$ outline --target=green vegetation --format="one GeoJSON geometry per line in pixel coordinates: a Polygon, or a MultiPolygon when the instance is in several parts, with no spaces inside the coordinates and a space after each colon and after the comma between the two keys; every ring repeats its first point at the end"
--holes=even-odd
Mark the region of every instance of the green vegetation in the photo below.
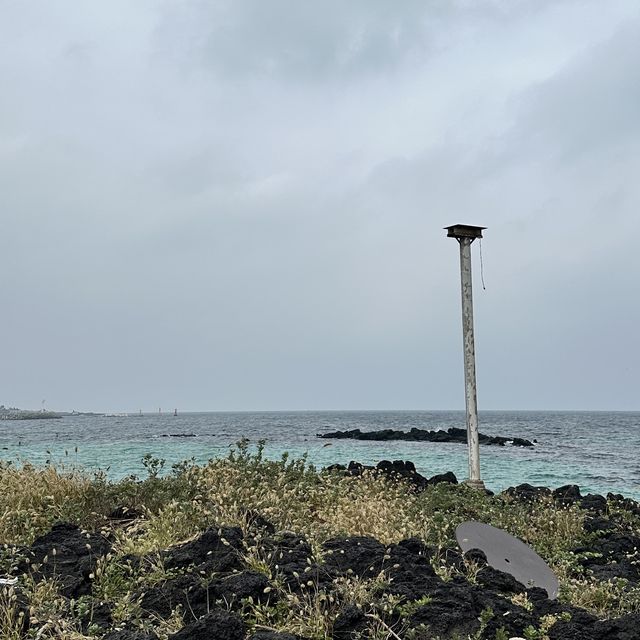
{"type": "MultiPolygon", "coordinates": [[[[416,631],[401,635],[402,623],[430,600],[407,601],[384,593],[385,573],[368,578],[337,578],[330,593],[317,588],[312,581],[298,593],[288,589],[271,560],[255,524],[256,514],[272,523],[278,531],[291,531],[306,538],[313,550],[308,562],[322,563],[324,541],[341,536],[372,536],[386,546],[414,536],[440,551],[431,560],[438,575],[447,580],[460,573],[473,582],[477,568],[469,562],[461,569],[447,563],[445,549],[455,547],[454,530],[461,521],[475,519],[500,527],[530,544],[551,566],[561,580],[561,600],[586,609],[602,618],[640,611],[640,590],[621,579],[601,582],[586,573],[572,549],[592,543],[596,534],[585,532],[585,512],[575,506],[561,506],[548,499],[522,503],[505,496],[490,497],[462,485],[439,484],[417,494],[402,483],[368,473],[358,477],[318,470],[304,459],[271,461],[263,458],[261,445],[253,449],[243,440],[226,459],[212,460],[202,467],[186,461],[162,476],[163,462],[150,456],[144,458],[148,477],[109,482],[104,474],[66,468],[0,465],[0,573],[9,571],[19,560],[23,549],[59,521],[74,523],[88,531],[100,531],[112,541],[112,551],[99,561],[94,571],[92,593],[75,601],[62,597],[55,579],[37,580],[24,574],[18,586],[0,587],[0,638],[19,638],[23,612],[18,603],[28,601],[31,617],[27,638],[99,638],[102,632],[91,624],[92,609],[100,600],[114,603],[114,621],[135,620],[139,628],[152,628],[164,639],[183,625],[179,609],[163,620],[140,616],[140,594],[153,585],[164,583],[184,570],[165,568],[161,551],[190,539],[211,526],[239,526],[248,542],[243,559],[250,569],[266,575],[280,598],[272,605],[247,600],[242,603],[242,616],[251,628],[284,630],[314,639],[327,638],[339,608],[351,603],[371,618],[375,638],[413,637],[416,631]],[[115,521],[108,516],[116,509],[133,514],[131,521],[115,521]],[[401,619],[398,627],[390,629],[384,617],[392,611],[401,619]]],[[[617,519],[637,534],[640,529],[640,517],[618,508],[617,519]]],[[[544,638],[554,620],[546,620],[544,626],[527,630],[527,638],[544,638]]],[[[513,602],[526,610],[531,607],[525,594],[513,596],[513,602]]],[[[480,624],[486,625],[491,612],[480,624]]]]}

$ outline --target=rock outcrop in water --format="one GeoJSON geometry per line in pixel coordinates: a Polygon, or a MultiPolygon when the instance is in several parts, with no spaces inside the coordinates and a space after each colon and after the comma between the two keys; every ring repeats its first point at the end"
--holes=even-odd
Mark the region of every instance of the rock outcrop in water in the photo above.
{"type": "MultiPolygon", "coordinates": [[[[317,434],[317,437],[325,439],[352,439],[370,441],[393,441],[397,440],[448,443],[467,443],[467,433],[465,429],[451,427],[445,431],[441,430],[436,431],[413,428],[409,431],[386,429],[370,432],[363,432],[359,429],[332,432],[323,434],[317,434]]],[[[534,443],[526,439],[515,437],[489,436],[485,434],[479,434],[479,444],[503,446],[507,444],[522,447],[533,447],[534,443]]]]}

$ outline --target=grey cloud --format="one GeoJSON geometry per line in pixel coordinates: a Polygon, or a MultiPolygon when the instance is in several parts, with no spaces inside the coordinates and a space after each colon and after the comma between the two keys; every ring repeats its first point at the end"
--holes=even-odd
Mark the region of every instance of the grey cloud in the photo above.
{"type": "Polygon", "coordinates": [[[411,2],[400,12],[393,6],[380,2],[328,3],[323,6],[282,1],[265,3],[256,0],[242,3],[220,2],[209,4],[192,4],[190,13],[180,15],[175,22],[176,10],[169,13],[158,33],[179,49],[177,54],[200,52],[203,64],[226,75],[244,74],[274,76],[325,77],[330,73],[351,74],[359,70],[378,69],[394,64],[416,46],[424,46],[421,33],[425,12],[423,3],[411,2]],[[185,47],[180,41],[194,28],[199,35],[196,41],[185,47]],[[185,30],[176,32],[172,27],[176,23],[185,30]]]}
{"type": "Polygon", "coordinates": [[[175,404],[186,409],[381,407],[445,408],[462,406],[457,246],[441,228],[457,221],[489,226],[483,246],[487,292],[475,272],[481,407],[633,408],[638,355],[636,344],[621,345],[616,337],[632,328],[640,315],[632,295],[639,271],[632,238],[618,231],[634,226],[638,205],[635,104],[637,92],[635,3],[616,1],[600,19],[600,3],[549,2],[407,3],[403,6],[363,2],[345,3],[107,3],[94,10],[67,3],[48,4],[32,19],[26,3],[2,9],[0,77],[7,90],[0,105],[0,213],[5,241],[0,256],[3,336],[0,403],[37,406],[43,396],[61,408],[131,408],[175,404]],[[581,348],[592,343],[593,367],[581,348]]]}
{"type": "Polygon", "coordinates": [[[640,127],[637,115],[640,106],[640,15],[627,23],[609,39],[586,51],[546,81],[532,88],[520,97],[521,113],[514,137],[519,137],[520,146],[511,148],[520,153],[532,146],[540,151],[543,146],[560,162],[570,162],[582,155],[610,150],[621,144],[637,144],[640,127]]]}
{"type": "Polygon", "coordinates": [[[473,39],[476,31],[493,23],[508,25],[522,20],[523,15],[542,13],[557,3],[522,0],[515,2],[491,1],[476,3],[434,0],[427,2],[410,0],[397,5],[379,0],[356,0],[348,3],[332,0],[321,5],[283,0],[266,3],[254,0],[237,3],[230,0],[222,0],[212,3],[193,3],[187,7],[169,9],[160,22],[156,34],[156,50],[162,56],[168,54],[180,62],[198,60],[203,67],[235,79],[247,76],[265,76],[274,79],[295,79],[299,82],[322,81],[350,81],[367,73],[394,72],[403,62],[427,59],[449,45],[454,35],[473,39]]]}

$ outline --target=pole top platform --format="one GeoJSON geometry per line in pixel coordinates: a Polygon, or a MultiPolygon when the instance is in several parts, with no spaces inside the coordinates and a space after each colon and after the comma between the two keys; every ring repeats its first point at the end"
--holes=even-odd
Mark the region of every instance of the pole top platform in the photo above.
{"type": "Polygon", "coordinates": [[[464,238],[482,238],[482,231],[486,229],[486,227],[468,225],[460,224],[456,224],[445,228],[448,232],[447,237],[451,237],[459,239],[464,238]]]}

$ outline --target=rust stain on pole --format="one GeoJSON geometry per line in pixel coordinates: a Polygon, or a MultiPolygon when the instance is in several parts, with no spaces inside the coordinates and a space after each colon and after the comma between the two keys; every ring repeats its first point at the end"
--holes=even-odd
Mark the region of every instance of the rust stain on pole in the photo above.
{"type": "Polygon", "coordinates": [[[460,249],[461,288],[465,387],[466,418],[469,462],[469,473],[468,484],[476,488],[484,488],[484,484],[481,479],[479,453],[478,420],[476,379],[472,284],[471,245],[474,239],[482,237],[482,231],[486,228],[467,225],[454,225],[446,228],[449,236],[458,239],[460,249]]]}

